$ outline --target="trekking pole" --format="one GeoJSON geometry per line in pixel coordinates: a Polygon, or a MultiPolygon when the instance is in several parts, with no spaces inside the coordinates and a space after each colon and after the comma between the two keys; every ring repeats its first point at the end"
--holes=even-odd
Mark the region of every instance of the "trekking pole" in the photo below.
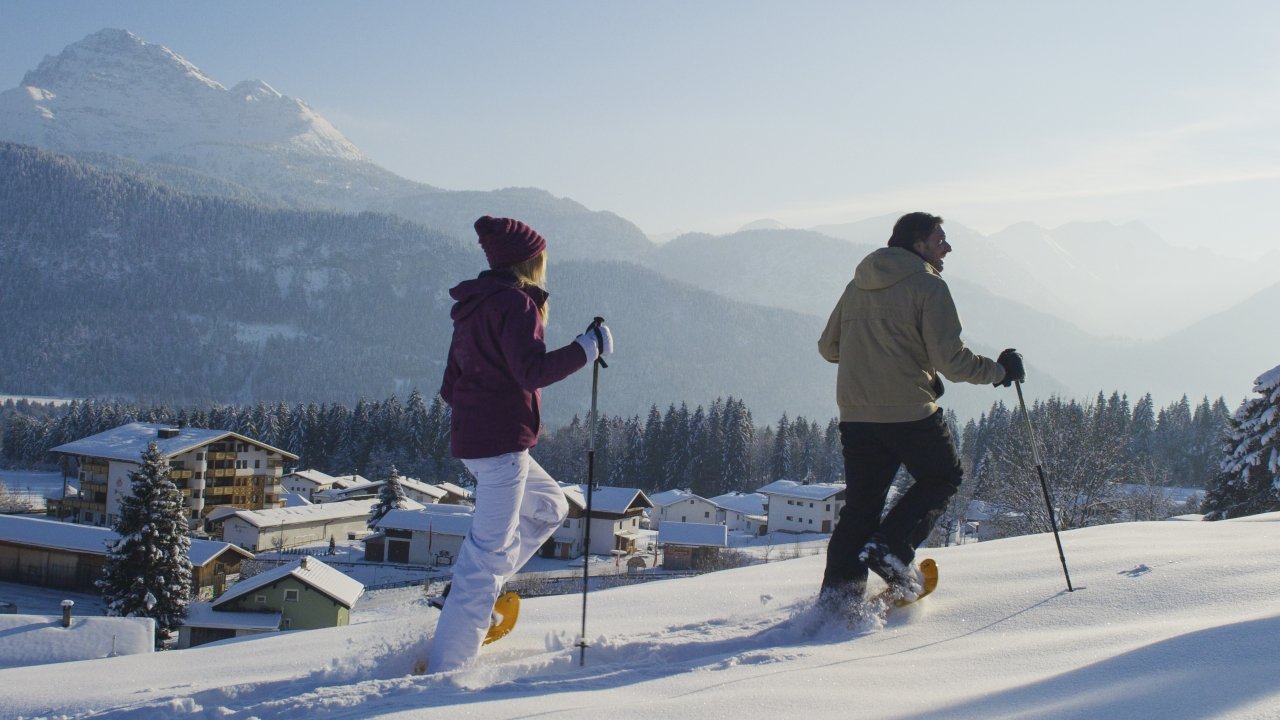
{"type": "Polygon", "coordinates": [[[1024,400],[1020,381],[1015,380],[1014,384],[1031,443],[1033,455],[1043,494],[1046,504],[1058,552],[1069,592],[1074,592],[1069,573],[1059,533],[1054,507],[1042,465],[1035,432],[1024,400]]]}
{"type": "Polygon", "coordinates": [[[583,576],[582,595],[582,624],[581,635],[578,645],[580,649],[580,666],[585,666],[587,598],[588,594],[592,500],[594,485],[594,463],[599,369],[609,367],[603,358],[604,343],[602,334],[599,327],[605,320],[597,315],[588,329],[595,332],[597,341],[598,355],[593,364],[592,379],[591,404],[589,423],[588,469],[586,497],[583,576]]]}

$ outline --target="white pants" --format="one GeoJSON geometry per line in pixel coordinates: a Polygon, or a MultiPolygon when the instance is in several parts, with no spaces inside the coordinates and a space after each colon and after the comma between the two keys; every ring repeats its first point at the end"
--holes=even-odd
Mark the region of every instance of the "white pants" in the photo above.
{"type": "Polygon", "coordinates": [[[440,617],[429,654],[428,671],[433,673],[453,670],[466,664],[477,655],[489,628],[492,610],[503,584],[533,556],[568,515],[568,503],[560,487],[525,450],[494,457],[462,461],[476,479],[475,512],[470,532],[463,543],[453,570],[451,588],[440,617]]]}

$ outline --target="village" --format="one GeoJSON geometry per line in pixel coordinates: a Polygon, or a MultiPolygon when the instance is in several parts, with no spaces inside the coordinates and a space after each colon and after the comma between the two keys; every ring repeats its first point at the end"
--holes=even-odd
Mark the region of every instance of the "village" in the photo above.
{"type": "MultiPolygon", "coordinates": [[[[154,624],[150,618],[104,617],[96,586],[116,534],[112,529],[142,453],[154,442],[168,462],[169,476],[182,494],[190,528],[193,601],[171,649],[184,649],[224,639],[347,625],[362,596],[381,589],[421,586],[427,596],[441,591],[470,526],[473,509],[472,491],[452,482],[396,477],[405,498],[398,507],[371,521],[380,490],[390,480],[331,475],[312,469],[287,469],[298,456],[234,432],[135,422],[52,448],[62,462],[61,487],[45,494],[43,508],[0,515],[0,619],[9,632],[0,667],[33,662],[31,647],[43,663],[153,651],[154,624]]],[[[662,579],[821,552],[844,504],[843,485],[776,480],[755,491],[704,498],[680,488],[649,495],[637,488],[564,486],[571,507],[567,520],[511,584],[526,596],[580,592],[585,571],[593,586],[662,579]]]]}

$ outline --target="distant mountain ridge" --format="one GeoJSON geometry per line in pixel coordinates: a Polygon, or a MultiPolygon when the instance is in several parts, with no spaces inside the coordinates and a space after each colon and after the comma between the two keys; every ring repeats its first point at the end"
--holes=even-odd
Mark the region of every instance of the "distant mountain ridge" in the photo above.
{"type": "MultiPolygon", "coordinates": [[[[1268,358],[1280,357],[1280,335],[1262,332],[1246,333],[1245,328],[1267,326],[1266,298],[1273,296],[1275,286],[1158,342],[1097,337],[1042,309],[1011,299],[1011,287],[1021,282],[1033,288],[1043,281],[1031,275],[1012,277],[998,272],[1000,249],[969,229],[948,223],[949,234],[956,237],[956,250],[947,260],[944,274],[959,310],[967,343],[975,351],[994,356],[1004,347],[1017,347],[1026,357],[1029,369],[1028,393],[1033,397],[1061,394],[1088,397],[1100,390],[1119,390],[1137,396],[1151,391],[1159,402],[1170,402],[1183,395],[1237,398],[1248,393],[1255,375],[1275,363],[1268,358]]],[[[739,301],[783,307],[825,320],[862,258],[883,243],[894,218],[884,218],[844,228],[845,241],[811,230],[750,230],[722,236],[687,234],[653,249],[641,261],[658,271],[739,301]]],[[[951,384],[945,400],[969,412],[994,398],[979,387],[951,384]]]]}
{"type": "MultiPolygon", "coordinates": [[[[831,368],[816,358],[815,342],[823,321],[861,256],[884,243],[895,216],[803,231],[762,220],[731,236],[685,235],[658,246],[626,219],[534,188],[452,192],[408,180],[375,165],[312,109],[256,80],[224,88],[177,54],[120,30],[105,30],[72,45],[28,73],[20,87],[0,93],[0,138],[71,155],[73,159],[2,143],[7,172],[16,172],[0,223],[14,302],[7,307],[4,378],[22,392],[161,394],[193,377],[207,378],[210,396],[241,402],[260,396],[342,398],[420,387],[432,392],[447,326],[448,286],[482,266],[470,224],[482,213],[526,219],[552,242],[553,333],[576,334],[581,319],[606,311],[628,353],[608,377],[620,404],[607,412],[630,414],[652,402],[706,402],[720,394],[742,397],[768,422],[783,411],[820,418],[834,416],[831,368]],[[143,362],[130,359],[145,338],[127,317],[191,339],[197,355],[162,346],[143,362]],[[86,288],[100,292],[89,309],[67,304],[69,298],[87,299],[86,288]],[[310,364],[301,371],[276,361],[278,352],[310,364]],[[122,197],[83,188],[87,184],[125,192],[122,197]],[[43,186],[22,187],[22,177],[42,177],[43,186]],[[210,255],[199,243],[222,249],[228,256],[210,255]],[[176,216],[205,217],[203,226],[176,216]]],[[[954,252],[946,268],[972,348],[986,354],[1017,344],[1034,370],[1028,392],[1093,394],[1099,389],[1162,395],[1244,394],[1256,372],[1280,357],[1280,335],[1243,330],[1266,325],[1267,268],[1169,247],[1142,226],[1072,224],[1050,231],[1025,223],[989,237],[948,221],[954,252]],[[1134,315],[1156,343],[1099,339],[1097,328],[1134,315]],[[1150,297],[1151,303],[1127,301],[1126,281],[1150,297]],[[1151,262],[1168,254],[1167,268],[1151,262]]],[[[986,388],[951,385],[946,401],[964,416],[998,398],[986,388]]],[[[551,413],[581,406],[582,379],[549,390],[551,413]]]]}
{"type": "MultiPolygon", "coordinates": [[[[252,203],[191,195],[132,176],[108,173],[63,155],[0,142],[0,282],[6,302],[0,304],[0,377],[7,386],[60,397],[115,396],[160,402],[342,401],[406,395],[413,386],[430,395],[438,389],[451,333],[449,288],[485,267],[479,248],[388,214],[264,208],[252,203]]],[[[834,414],[832,369],[809,350],[821,321],[789,311],[734,302],[627,262],[556,260],[552,268],[549,346],[566,345],[599,313],[617,329],[619,350],[601,383],[600,410],[611,415],[644,415],[651,405],[708,404],[717,397],[740,397],[766,423],[787,412],[825,421],[834,414]]],[[[580,373],[547,389],[544,416],[553,428],[587,412],[591,373],[580,373]]]]}
{"type": "MultiPolygon", "coordinates": [[[[1170,245],[1142,223],[1074,222],[1049,230],[1026,221],[987,236],[949,220],[945,225],[954,251],[947,259],[948,277],[962,277],[995,293],[1064,319],[1096,336],[1156,340],[1179,331],[1204,318],[1223,311],[1271,284],[1273,277],[1269,263],[1255,263],[1227,257],[1204,249],[1190,249],[1170,245]]],[[[886,242],[896,217],[884,216],[853,223],[815,227],[815,231],[859,244],[880,246],[886,242]]]]}
{"type": "Polygon", "coordinates": [[[244,81],[228,90],[178,54],[123,30],[108,29],[92,34],[44,61],[25,76],[21,86],[0,93],[0,139],[69,154],[111,170],[123,169],[113,155],[144,163],[154,180],[179,182],[185,191],[253,201],[275,207],[390,212],[461,238],[472,238],[471,222],[482,213],[523,217],[549,237],[557,237],[557,256],[590,259],[631,259],[652,245],[636,226],[610,213],[597,213],[539,190],[506,190],[489,193],[447,191],[403,178],[369,161],[358,148],[304,102],[282,94],[263,81],[244,81]]]}

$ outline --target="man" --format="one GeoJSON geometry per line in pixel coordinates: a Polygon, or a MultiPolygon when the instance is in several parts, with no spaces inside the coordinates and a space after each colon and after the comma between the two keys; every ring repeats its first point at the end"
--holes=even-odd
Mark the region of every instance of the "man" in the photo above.
{"type": "Polygon", "coordinates": [[[913,564],[915,549],[924,542],[963,478],[956,445],[936,401],[944,393],[939,373],[954,381],[1008,386],[1025,378],[1021,356],[1010,348],[994,360],[971,353],[961,341],[961,325],[947,285],[940,276],[950,249],[940,217],[918,212],[905,215],[897,221],[887,247],[872,252],[859,265],[822,333],[818,346],[823,359],[837,364],[837,395],[847,488],[846,502],[830,542],[820,600],[837,608],[858,602],[864,595],[869,569],[907,597],[920,591],[913,564]],[[915,482],[884,515],[888,492],[898,470],[904,464],[915,482]]]}

